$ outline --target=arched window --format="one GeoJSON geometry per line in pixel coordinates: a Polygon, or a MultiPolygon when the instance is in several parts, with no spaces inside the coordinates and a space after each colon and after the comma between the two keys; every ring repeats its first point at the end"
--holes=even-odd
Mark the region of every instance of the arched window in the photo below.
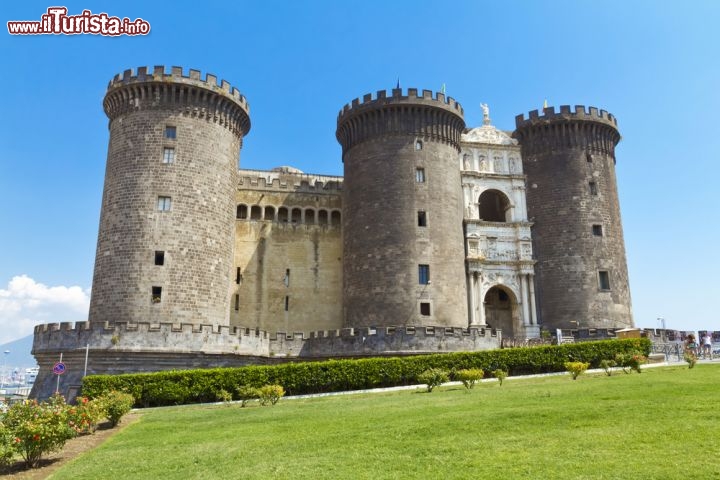
{"type": "Polygon", "coordinates": [[[315,211],[309,208],[305,210],[305,223],[308,224],[315,224],[315,211]]]}
{"type": "Polygon", "coordinates": [[[498,222],[504,222],[509,221],[509,215],[510,203],[505,194],[497,190],[487,190],[480,195],[479,202],[480,219],[485,221],[498,222]]]}
{"type": "Polygon", "coordinates": [[[251,207],[251,217],[250,215],[251,220],[258,220],[262,219],[262,208],[259,206],[255,205],[251,207]]]}
{"type": "Polygon", "coordinates": [[[265,209],[264,215],[264,219],[270,221],[274,221],[275,217],[275,208],[272,206],[266,206],[265,209]]]}
{"type": "Polygon", "coordinates": [[[332,211],[331,216],[331,224],[334,226],[339,226],[341,223],[341,213],[338,211],[332,211]]]}
{"type": "Polygon", "coordinates": [[[415,145],[415,150],[422,150],[423,148],[423,142],[420,140],[416,140],[415,145]]]}
{"type": "Polygon", "coordinates": [[[293,208],[292,211],[292,223],[301,223],[302,215],[302,210],[299,208],[293,208]]]}
{"type": "Polygon", "coordinates": [[[329,223],[328,220],[328,214],[327,210],[319,210],[318,215],[318,224],[322,225],[326,225],[329,223]]]}
{"type": "Polygon", "coordinates": [[[237,208],[236,218],[239,219],[247,219],[247,206],[245,205],[238,205],[237,208]]]}
{"type": "Polygon", "coordinates": [[[288,222],[288,209],[285,207],[280,207],[278,210],[278,222],[288,222]]]}

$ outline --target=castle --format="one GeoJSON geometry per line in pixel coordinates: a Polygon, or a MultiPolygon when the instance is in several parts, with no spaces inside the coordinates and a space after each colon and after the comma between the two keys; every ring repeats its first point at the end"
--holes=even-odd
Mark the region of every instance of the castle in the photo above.
{"type": "Polygon", "coordinates": [[[62,354],[68,372],[62,377],[62,393],[73,397],[84,373],[114,373],[253,364],[312,359],[457,351],[498,348],[502,338],[537,338],[541,329],[589,329],[608,332],[633,325],[615,174],[615,146],[620,138],[614,116],[593,107],[552,107],[516,117],[516,132],[505,132],[493,127],[487,106],[483,105],[483,125],[467,129],[462,106],[446,94],[417,89],[382,91],[352,101],[338,112],[336,138],[342,147],[343,177],[307,174],[286,166],[267,171],[237,169],[242,144],[251,127],[247,100],[224,80],[175,67],[168,74],[163,66],[127,71],[111,80],[102,106],[109,119],[110,138],[89,317],[89,321],[36,326],[33,351],[41,368],[32,395],[41,399],[56,390],[52,367],[62,354]]]}

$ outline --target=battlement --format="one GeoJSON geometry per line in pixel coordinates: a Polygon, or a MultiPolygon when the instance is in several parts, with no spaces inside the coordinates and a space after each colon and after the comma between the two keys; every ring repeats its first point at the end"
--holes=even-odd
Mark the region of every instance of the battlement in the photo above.
{"type": "Polygon", "coordinates": [[[293,173],[259,170],[253,170],[239,169],[238,174],[239,178],[238,183],[240,187],[279,191],[284,192],[338,194],[342,193],[343,177],[339,176],[334,176],[299,173],[293,173]]]}
{"type": "Polygon", "coordinates": [[[404,326],[378,328],[364,327],[311,332],[273,333],[253,328],[207,325],[140,322],[134,323],[65,322],[37,325],[34,330],[33,355],[62,351],[67,352],[82,350],[89,344],[91,350],[102,350],[122,352],[151,352],[167,354],[194,352],[209,354],[240,355],[260,357],[318,358],[406,353],[436,353],[442,351],[470,351],[499,348],[502,335],[500,331],[474,327],[468,328],[404,326]]]}
{"type": "Polygon", "coordinates": [[[444,93],[436,92],[434,93],[430,90],[423,90],[419,96],[417,88],[407,88],[407,95],[403,95],[403,90],[397,87],[389,92],[384,90],[377,91],[374,97],[372,93],[365,94],[364,96],[354,99],[351,103],[345,105],[338,113],[338,121],[346,114],[356,111],[381,105],[402,103],[435,105],[456,112],[461,116],[465,114],[462,107],[453,97],[447,97],[444,93]]]}
{"type": "Polygon", "coordinates": [[[122,74],[116,74],[112,80],[108,83],[108,91],[123,86],[136,83],[155,82],[170,82],[196,86],[214,91],[223,94],[236,100],[238,104],[242,105],[249,114],[249,106],[246,99],[237,88],[233,86],[227,81],[223,79],[219,82],[217,76],[207,72],[204,81],[201,77],[201,71],[189,68],[188,74],[184,76],[182,67],[174,66],[170,68],[170,74],[166,73],[166,67],[161,65],[153,67],[152,72],[149,71],[149,67],[138,67],[135,76],[132,69],[127,69],[122,74]]]}
{"type": "Polygon", "coordinates": [[[142,108],[176,108],[187,114],[220,122],[243,137],[250,130],[249,105],[245,97],[225,80],[218,81],[218,77],[208,72],[203,80],[200,71],[191,69],[184,75],[182,67],[173,66],[167,74],[165,66],[154,66],[151,72],[148,67],[138,67],[136,73],[131,69],[125,70],[122,75],[118,74],[109,82],[103,105],[106,113],[111,120],[124,113],[142,108]]]}
{"type": "Polygon", "coordinates": [[[555,112],[555,107],[547,107],[543,109],[542,114],[537,110],[530,111],[527,121],[522,114],[515,116],[516,128],[520,128],[526,126],[553,122],[572,121],[592,121],[604,123],[617,128],[617,120],[613,115],[604,110],[601,110],[595,107],[590,107],[586,111],[586,107],[582,105],[576,105],[574,112],[569,105],[561,105],[559,112],[555,112]]]}

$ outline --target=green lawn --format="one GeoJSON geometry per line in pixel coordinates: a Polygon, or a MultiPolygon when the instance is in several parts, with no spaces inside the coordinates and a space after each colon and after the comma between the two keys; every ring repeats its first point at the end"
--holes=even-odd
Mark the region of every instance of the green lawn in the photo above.
{"type": "Polygon", "coordinates": [[[584,375],[574,382],[567,376],[506,380],[502,387],[495,383],[484,383],[467,393],[463,387],[443,387],[430,394],[420,390],[282,401],[274,407],[247,406],[177,407],[146,411],[140,420],[95,450],[60,469],[52,479],[193,479],[339,479],[470,478],[617,479],[720,478],[720,364],[701,364],[690,370],[683,366],[646,369],[642,374],[584,375]]]}

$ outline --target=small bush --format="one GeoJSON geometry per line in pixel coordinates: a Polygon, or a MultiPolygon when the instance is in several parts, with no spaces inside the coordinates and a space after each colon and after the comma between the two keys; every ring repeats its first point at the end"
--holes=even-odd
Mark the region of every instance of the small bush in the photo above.
{"type": "Polygon", "coordinates": [[[228,403],[232,401],[232,394],[224,389],[221,389],[216,392],[216,399],[223,402],[228,403]]]}
{"type": "Polygon", "coordinates": [[[647,361],[647,357],[640,351],[635,350],[625,353],[617,353],[615,359],[618,365],[622,368],[624,373],[628,374],[630,371],[634,370],[638,373],[641,373],[641,365],[647,361]]]}
{"type": "Polygon", "coordinates": [[[612,376],[612,368],[614,368],[617,364],[615,360],[614,360],[605,359],[600,362],[600,366],[605,372],[608,376],[612,376]]]}
{"type": "Polygon", "coordinates": [[[583,362],[566,362],[565,365],[566,370],[571,373],[573,380],[576,380],[578,376],[585,372],[589,368],[589,363],[583,362]]]}
{"type": "Polygon", "coordinates": [[[418,382],[422,383],[427,385],[427,391],[430,392],[436,387],[440,385],[449,381],[449,373],[445,370],[437,368],[431,368],[420,373],[417,377],[418,382]]]}
{"type": "Polygon", "coordinates": [[[61,396],[56,396],[46,403],[38,404],[34,399],[14,404],[9,409],[3,419],[4,424],[14,437],[15,448],[25,461],[27,468],[34,468],[38,466],[42,457],[46,454],[59,449],[65,444],[67,440],[75,436],[75,431],[69,427],[67,422],[66,405],[61,396]]]}
{"type": "Polygon", "coordinates": [[[497,369],[493,371],[493,376],[498,379],[500,387],[501,386],[502,386],[504,379],[508,376],[508,372],[505,370],[501,369],[497,369]]]}
{"type": "Polygon", "coordinates": [[[120,422],[121,418],[131,410],[135,400],[132,395],[123,392],[111,391],[99,398],[98,400],[103,407],[106,416],[110,422],[112,427],[114,427],[120,422]]]}
{"type": "Polygon", "coordinates": [[[456,379],[462,382],[466,389],[472,389],[476,383],[482,379],[484,375],[484,371],[481,369],[461,369],[456,374],[456,379]]]}
{"type": "Polygon", "coordinates": [[[259,389],[259,397],[261,405],[265,406],[269,404],[274,405],[279,401],[279,399],[285,395],[285,391],[281,385],[265,385],[259,389]]]}
{"type": "Polygon", "coordinates": [[[246,385],[242,385],[236,389],[237,394],[238,398],[241,402],[241,408],[245,407],[248,401],[256,399],[260,397],[259,389],[246,385]]]}
{"type": "Polygon", "coordinates": [[[0,467],[7,466],[12,460],[16,453],[16,444],[15,437],[9,429],[0,421],[0,467]]]}
{"type": "Polygon", "coordinates": [[[77,405],[68,407],[67,411],[68,419],[68,424],[78,435],[90,434],[95,432],[98,424],[105,416],[105,411],[103,406],[99,400],[91,400],[86,397],[77,397],[77,405]]]}

